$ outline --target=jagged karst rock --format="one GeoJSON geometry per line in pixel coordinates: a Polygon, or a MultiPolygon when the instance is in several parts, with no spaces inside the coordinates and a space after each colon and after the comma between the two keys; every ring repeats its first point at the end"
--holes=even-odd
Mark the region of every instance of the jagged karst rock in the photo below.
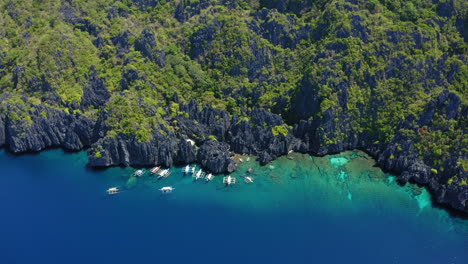
{"type": "Polygon", "coordinates": [[[200,148],[198,152],[198,159],[202,166],[206,167],[211,171],[215,173],[229,172],[233,172],[236,168],[236,164],[231,158],[229,152],[229,144],[212,140],[207,140],[200,148]]]}
{"type": "Polygon", "coordinates": [[[157,6],[158,5],[160,1],[158,0],[131,0],[136,6],[140,7],[141,10],[145,10],[149,8],[153,8],[157,6]]]}
{"type": "Polygon", "coordinates": [[[135,44],[134,45],[136,50],[141,52],[143,56],[144,56],[152,60],[154,59],[153,49],[155,48],[157,44],[155,38],[154,34],[149,28],[145,28],[142,32],[140,37],[135,40],[135,44]]]}
{"type": "Polygon", "coordinates": [[[15,88],[17,88],[18,84],[22,78],[23,72],[26,70],[25,67],[19,65],[15,65],[13,69],[13,78],[12,76],[13,86],[15,88]]]}
{"type": "Polygon", "coordinates": [[[136,81],[137,80],[143,80],[146,78],[135,69],[128,69],[123,72],[121,81],[120,82],[123,91],[129,89],[130,85],[136,81]]]}
{"type": "Polygon", "coordinates": [[[2,57],[6,57],[6,53],[3,53],[3,55],[0,51],[0,78],[1,78],[6,75],[5,69],[5,65],[4,60],[2,57]]]}
{"type": "Polygon", "coordinates": [[[196,59],[202,59],[206,57],[206,54],[211,48],[212,43],[215,39],[220,27],[222,26],[221,22],[217,21],[213,21],[212,24],[206,26],[200,29],[196,32],[193,35],[190,39],[191,47],[190,54],[191,58],[196,59]]]}
{"type": "Polygon", "coordinates": [[[132,33],[127,30],[120,34],[116,36],[110,38],[112,42],[119,50],[118,49],[119,54],[125,53],[129,49],[131,45],[130,42],[130,38],[132,35],[132,33]]]}
{"type": "Polygon", "coordinates": [[[309,78],[305,77],[302,81],[301,85],[292,100],[290,113],[289,113],[287,118],[289,123],[296,123],[300,120],[306,120],[313,115],[319,111],[320,107],[321,99],[317,96],[318,92],[318,88],[316,83],[309,78]]]}
{"type": "Polygon", "coordinates": [[[103,48],[105,44],[105,40],[100,36],[97,36],[97,37],[93,42],[94,45],[99,49],[103,48]]]}
{"type": "Polygon", "coordinates": [[[188,164],[193,163],[197,161],[197,147],[193,145],[187,140],[183,138],[179,140],[178,149],[178,153],[175,159],[177,163],[184,164],[188,164]]]}
{"type": "Polygon", "coordinates": [[[308,39],[311,35],[312,28],[309,26],[305,26],[298,28],[296,16],[290,14],[287,18],[288,20],[286,24],[282,24],[277,20],[275,18],[277,10],[263,9],[254,14],[254,17],[257,19],[252,21],[249,25],[250,28],[257,33],[263,36],[263,38],[268,39],[272,44],[276,45],[280,45],[284,48],[289,48],[294,49],[300,42],[302,40],[308,39]]]}
{"type": "Polygon", "coordinates": [[[102,139],[99,139],[88,152],[89,161],[92,166],[100,167],[120,165],[128,166],[132,165],[137,166],[148,166],[157,164],[161,164],[168,167],[173,165],[173,156],[177,149],[177,141],[172,137],[165,137],[159,134],[155,134],[150,142],[141,142],[134,137],[130,137],[122,135],[114,138],[107,137],[102,139]]]}
{"type": "Polygon", "coordinates": [[[306,9],[311,7],[314,1],[305,1],[283,0],[270,0],[268,1],[260,1],[261,7],[264,7],[272,9],[276,9],[280,12],[292,12],[298,14],[302,12],[306,9]]]}
{"type": "Polygon", "coordinates": [[[201,0],[197,1],[190,2],[184,1],[180,1],[177,6],[175,12],[174,17],[180,22],[185,22],[192,16],[200,14],[201,10],[208,8],[208,7],[213,4],[208,0],[201,0]]]}
{"type": "Polygon", "coordinates": [[[90,34],[96,36],[100,31],[99,27],[93,23],[88,19],[80,17],[76,15],[76,11],[73,7],[68,4],[62,4],[60,8],[60,12],[61,12],[64,18],[65,22],[69,23],[75,26],[77,29],[88,32],[90,34]]]}
{"type": "Polygon", "coordinates": [[[43,75],[41,78],[34,76],[29,79],[27,86],[28,91],[35,92],[39,92],[41,96],[41,100],[43,103],[47,103],[51,105],[62,105],[63,103],[62,99],[60,97],[55,90],[46,79],[43,75]]]}
{"type": "Polygon", "coordinates": [[[13,1],[8,1],[5,6],[5,9],[9,12],[7,12],[8,14],[13,20],[18,22],[18,18],[20,17],[20,11],[19,13],[18,9],[13,1]]]}
{"type": "Polygon", "coordinates": [[[445,90],[436,98],[438,99],[431,102],[426,108],[426,112],[422,115],[419,121],[420,126],[430,125],[435,114],[437,114],[445,116],[447,120],[455,119],[459,119],[461,100],[462,99],[455,94],[448,91],[449,90],[445,90]]]}
{"type": "Polygon", "coordinates": [[[40,105],[27,112],[32,119],[31,122],[20,120],[12,120],[7,117],[5,123],[5,142],[11,151],[18,153],[30,151],[39,151],[47,148],[60,146],[68,150],[80,150],[91,145],[92,141],[92,131],[93,125],[92,121],[80,115],[72,115],[40,105]]]}
{"type": "Polygon", "coordinates": [[[5,119],[6,118],[4,114],[0,114],[0,147],[3,147],[6,141],[6,137],[5,132],[6,132],[5,119]]]}
{"type": "Polygon", "coordinates": [[[108,11],[107,18],[110,19],[116,18],[119,17],[123,17],[127,18],[129,15],[129,11],[122,8],[121,7],[113,6],[108,11]]]}
{"type": "Polygon", "coordinates": [[[97,71],[93,68],[90,75],[88,79],[88,84],[83,90],[83,97],[82,95],[81,105],[86,108],[87,107],[92,106],[97,109],[103,107],[110,97],[110,93],[106,88],[104,80],[99,77],[97,71]]]}
{"type": "Polygon", "coordinates": [[[157,43],[153,32],[149,28],[145,28],[142,32],[140,36],[136,39],[134,45],[136,50],[141,52],[143,56],[147,58],[152,61],[156,62],[160,67],[164,67],[166,58],[165,52],[162,50],[156,50],[157,43]]]}

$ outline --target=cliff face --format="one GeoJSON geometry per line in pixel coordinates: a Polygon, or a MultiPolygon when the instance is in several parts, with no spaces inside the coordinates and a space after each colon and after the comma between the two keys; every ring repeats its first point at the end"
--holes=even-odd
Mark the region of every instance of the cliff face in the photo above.
{"type": "Polygon", "coordinates": [[[19,120],[14,120],[4,115],[0,116],[0,146],[7,145],[10,150],[16,153],[35,151],[39,151],[51,147],[62,147],[67,150],[80,150],[91,145],[94,122],[80,115],[72,115],[40,105],[38,105],[27,112],[31,118],[31,121],[19,120]]]}

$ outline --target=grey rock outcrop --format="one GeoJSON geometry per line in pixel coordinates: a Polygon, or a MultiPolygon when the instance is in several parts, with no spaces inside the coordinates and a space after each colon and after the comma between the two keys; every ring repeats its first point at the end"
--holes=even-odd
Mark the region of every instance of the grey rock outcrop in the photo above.
{"type": "Polygon", "coordinates": [[[12,152],[19,153],[33,151],[39,151],[51,147],[62,147],[67,150],[80,150],[91,145],[92,139],[93,122],[85,117],[80,115],[75,115],[67,114],[61,111],[49,108],[45,106],[39,105],[28,111],[28,115],[31,117],[32,121],[20,120],[13,120],[6,115],[0,123],[0,143],[4,142],[12,152]]]}
{"type": "Polygon", "coordinates": [[[106,87],[103,79],[99,78],[97,71],[95,69],[91,69],[91,73],[88,79],[88,85],[84,87],[83,92],[82,100],[81,101],[81,105],[86,108],[87,107],[92,106],[97,109],[101,108],[107,102],[110,97],[110,94],[106,87]]]}
{"type": "Polygon", "coordinates": [[[6,134],[5,136],[6,129],[5,120],[6,118],[4,114],[0,114],[0,147],[4,146],[4,145],[6,141],[6,134]]]}
{"type": "Polygon", "coordinates": [[[207,168],[214,173],[232,172],[236,169],[236,165],[230,157],[229,152],[229,144],[212,140],[209,140],[203,144],[198,152],[198,159],[202,166],[207,168]]]}

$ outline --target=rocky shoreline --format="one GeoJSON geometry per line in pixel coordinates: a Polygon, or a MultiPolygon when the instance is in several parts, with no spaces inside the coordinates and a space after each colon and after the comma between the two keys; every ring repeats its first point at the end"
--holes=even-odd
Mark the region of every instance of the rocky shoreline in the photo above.
{"type": "Polygon", "coordinates": [[[414,142],[403,132],[410,130],[416,131],[424,125],[430,126],[435,113],[445,115],[446,120],[457,119],[467,116],[467,109],[462,109],[458,96],[445,90],[433,101],[428,103],[423,115],[419,117],[410,116],[400,124],[398,131],[388,143],[380,143],[370,133],[354,131],[349,116],[328,110],[322,118],[311,120],[302,120],[293,125],[287,125],[281,116],[262,109],[255,109],[247,112],[248,119],[232,116],[228,112],[201,106],[193,100],[179,108],[180,114],[176,116],[165,116],[165,120],[169,126],[162,125],[153,131],[151,141],[141,142],[135,137],[121,134],[114,137],[105,137],[107,131],[104,113],[95,122],[79,114],[70,114],[41,105],[34,106],[28,113],[32,117],[31,121],[12,121],[4,114],[0,114],[0,147],[5,147],[14,153],[34,152],[53,147],[61,147],[72,152],[88,148],[89,164],[94,167],[104,167],[120,165],[128,166],[179,165],[196,162],[213,173],[231,172],[236,170],[236,164],[231,157],[235,154],[248,154],[257,156],[259,162],[263,165],[290,151],[320,155],[332,154],[348,150],[358,149],[369,153],[383,170],[395,173],[401,183],[410,181],[426,187],[432,193],[435,202],[464,215],[468,214],[468,185],[446,182],[456,174],[458,179],[466,179],[468,175],[456,162],[459,158],[455,153],[447,164],[443,164],[444,170],[439,172],[421,160],[413,148],[414,142]],[[336,142],[327,142],[328,135],[334,135],[339,132],[347,136],[336,142]]]}

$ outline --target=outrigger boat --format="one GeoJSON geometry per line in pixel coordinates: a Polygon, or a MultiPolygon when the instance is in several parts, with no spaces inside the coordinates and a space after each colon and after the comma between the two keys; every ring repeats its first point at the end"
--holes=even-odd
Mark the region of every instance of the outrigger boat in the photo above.
{"type": "Polygon", "coordinates": [[[223,184],[230,185],[232,185],[236,183],[236,178],[235,178],[231,176],[227,176],[223,178],[223,184]]]}
{"type": "Polygon", "coordinates": [[[191,173],[195,173],[196,167],[197,166],[193,166],[190,170],[191,173]]]}
{"type": "Polygon", "coordinates": [[[164,187],[160,188],[162,189],[158,189],[162,192],[160,193],[167,194],[172,193],[172,191],[176,188],[174,188],[171,186],[168,186],[164,187]]]}
{"type": "Polygon", "coordinates": [[[183,172],[186,174],[188,174],[190,170],[190,166],[188,165],[184,168],[183,172]]]}
{"type": "Polygon", "coordinates": [[[244,178],[245,178],[244,182],[247,183],[253,183],[254,182],[254,178],[249,176],[245,176],[244,178]]]}
{"type": "Polygon", "coordinates": [[[158,167],[155,167],[150,170],[151,174],[155,174],[160,170],[161,166],[156,166],[158,167]]]}
{"type": "Polygon", "coordinates": [[[207,182],[210,181],[214,179],[214,177],[211,173],[209,174],[205,177],[205,178],[207,182]]]}
{"type": "Polygon", "coordinates": [[[107,193],[110,195],[117,194],[120,192],[120,189],[116,187],[112,187],[112,188],[107,189],[107,193]]]}
{"type": "Polygon", "coordinates": [[[202,174],[202,169],[200,169],[197,173],[192,176],[196,179],[194,180],[197,180],[203,177],[202,174]]]}
{"type": "Polygon", "coordinates": [[[157,174],[159,175],[158,178],[158,179],[162,178],[166,178],[170,176],[171,175],[171,171],[170,173],[169,169],[166,169],[161,171],[157,174]]]}
{"type": "Polygon", "coordinates": [[[144,173],[144,171],[142,170],[137,170],[134,174],[134,176],[139,177],[143,175],[144,173]]]}

